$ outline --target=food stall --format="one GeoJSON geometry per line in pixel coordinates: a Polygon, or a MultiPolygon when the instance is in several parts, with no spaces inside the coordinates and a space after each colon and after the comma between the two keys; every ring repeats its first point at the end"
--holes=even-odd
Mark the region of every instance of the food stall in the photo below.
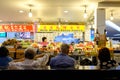
{"type": "Polygon", "coordinates": [[[85,25],[83,24],[79,25],[59,25],[61,26],[57,25],[38,25],[36,31],[37,29],[35,36],[35,41],[39,43],[40,42],[42,41],[42,37],[47,37],[47,41],[48,41],[50,45],[51,43],[51,42],[56,45],[54,48],[55,49],[59,49],[60,46],[58,46],[62,43],[64,43],[71,44],[69,43],[73,42],[77,44],[79,42],[84,40],[83,37],[84,39],[83,35],[84,37],[83,33],[85,30],[85,25]],[[56,47],[57,46],[59,47],[56,47]]]}
{"type": "Polygon", "coordinates": [[[0,25],[0,32],[2,33],[1,36],[3,37],[0,37],[0,40],[2,40],[1,43],[1,45],[3,45],[7,47],[10,53],[8,54],[13,58],[22,58],[24,54],[24,50],[26,48],[31,44],[29,40],[33,40],[34,38],[34,26],[31,24],[3,24],[5,25],[0,25]],[[21,49],[23,49],[23,50],[18,49],[17,46],[18,46],[21,41],[21,49]],[[4,41],[3,39],[4,36],[4,41]]]}

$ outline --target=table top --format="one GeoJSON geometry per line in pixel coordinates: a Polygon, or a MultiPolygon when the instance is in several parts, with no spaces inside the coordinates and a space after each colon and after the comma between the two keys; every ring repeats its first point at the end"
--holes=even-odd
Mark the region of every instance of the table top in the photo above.
{"type": "MultiPolygon", "coordinates": [[[[76,65],[74,70],[101,70],[99,66],[89,65],[91,66],[86,66],[76,65]]],[[[113,67],[107,70],[120,70],[120,65],[116,67],[113,67]]],[[[48,69],[47,67],[48,70],[52,70],[49,65],[48,67],[47,65],[48,69]]]]}
{"type": "Polygon", "coordinates": [[[96,66],[92,65],[88,66],[76,65],[75,68],[77,70],[96,70],[100,69],[99,66],[96,66]]]}
{"type": "MultiPolygon", "coordinates": [[[[76,65],[75,68],[75,70],[98,70],[100,68],[97,66],[86,66],[76,65]]],[[[49,71],[50,70],[51,70],[50,66],[47,66],[49,71]]]]}

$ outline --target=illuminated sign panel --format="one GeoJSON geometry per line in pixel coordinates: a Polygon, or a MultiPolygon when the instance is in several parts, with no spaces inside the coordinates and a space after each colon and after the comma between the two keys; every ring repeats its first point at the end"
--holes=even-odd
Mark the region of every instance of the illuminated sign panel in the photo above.
{"type": "Polygon", "coordinates": [[[0,38],[2,37],[4,37],[2,38],[7,37],[7,33],[5,32],[0,32],[0,38]]]}
{"type": "Polygon", "coordinates": [[[92,42],[94,40],[94,36],[95,32],[94,29],[91,29],[90,32],[90,38],[92,42]]]}
{"type": "Polygon", "coordinates": [[[84,32],[85,30],[85,25],[60,25],[62,26],[54,25],[38,25],[37,28],[37,32],[48,31],[80,31],[84,32]]]}
{"type": "Polygon", "coordinates": [[[33,32],[33,25],[0,25],[0,32],[33,32]]]}

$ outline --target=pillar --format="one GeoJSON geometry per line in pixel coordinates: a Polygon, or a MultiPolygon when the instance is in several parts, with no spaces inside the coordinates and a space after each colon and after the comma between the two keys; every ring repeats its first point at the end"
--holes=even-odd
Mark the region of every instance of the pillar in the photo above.
{"type": "Polygon", "coordinates": [[[105,46],[106,46],[106,36],[105,31],[106,27],[105,22],[106,18],[105,17],[105,9],[103,8],[98,8],[97,10],[96,8],[95,15],[94,13],[95,18],[94,22],[96,27],[96,31],[97,35],[96,33],[97,37],[96,39],[98,40],[96,42],[99,48],[105,46]],[[99,35],[98,36],[98,34],[99,34],[99,35]]]}
{"type": "Polygon", "coordinates": [[[96,9],[96,10],[94,15],[95,19],[94,21],[96,22],[94,22],[96,27],[97,27],[99,35],[100,34],[104,34],[104,31],[106,27],[105,28],[106,24],[105,26],[105,19],[106,21],[105,16],[105,9],[103,8],[100,8],[96,9]]]}

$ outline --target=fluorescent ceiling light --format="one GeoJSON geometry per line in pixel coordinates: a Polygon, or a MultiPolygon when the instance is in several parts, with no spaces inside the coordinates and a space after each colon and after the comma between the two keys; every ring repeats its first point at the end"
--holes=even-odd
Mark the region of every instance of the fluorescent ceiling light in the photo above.
{"type": "Polygon", "coordinates": [[[116,34],[113,36],[120,36],[120,34],[116,34]]]}
{"type": "Polygon", "coordinates": [[[1,20],[0,20],[1,23],[3,21],[1,20]]]}
{"type": "Polygon", "coordinates": [[[114,23],[109,20],[107,20],[106,23],[106,25],[120,32],[120,27],[114,23]]]}

